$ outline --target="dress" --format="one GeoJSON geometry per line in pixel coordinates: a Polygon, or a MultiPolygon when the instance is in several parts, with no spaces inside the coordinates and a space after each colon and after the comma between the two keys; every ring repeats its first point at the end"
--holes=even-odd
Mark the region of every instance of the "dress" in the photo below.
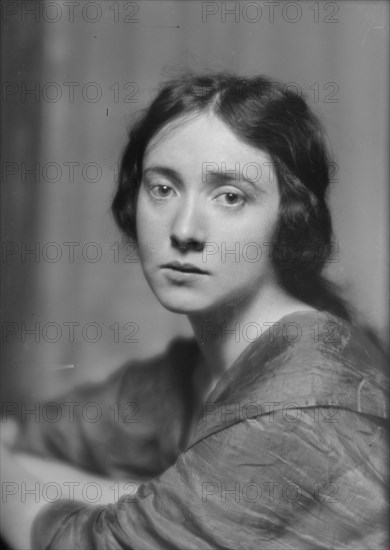
{"type": "Polygon", "coordinates": [[[33,523],[33,549],[154,549],[246,549],[250,550],[381,549],[387,546],[387,367],[380,351],[358,330],[345,321],[326,312],[298,312],[285,317],[247,346],[209,396],[192,437],[186,437],[194,404],[190,383],[200,352],[193,340],[176,339],[165,354],[144,364],[125,366],[106,383],[98,387],[81,389],[67,398],[73,401],[101,403],[102,415],[98,422],[87,422],[75,414],[74,421],[26,423],[19,444],[23,448],[48,453],[114,477],[135,475],[145,479],[137,493],[123,497],[115,504],[102,505],[60,500],[43,507],[33,523]],[[110,408],[114,402],[121,403],[117,417],[110,408]],[[120,422],[126,411],[135,422],[120,422]]]}

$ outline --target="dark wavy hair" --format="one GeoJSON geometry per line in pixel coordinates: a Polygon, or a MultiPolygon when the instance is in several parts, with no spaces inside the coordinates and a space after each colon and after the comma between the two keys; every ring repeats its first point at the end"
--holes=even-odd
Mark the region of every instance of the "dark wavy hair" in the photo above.
{"type": "Polygon", "coordinates": [[[165,83],[149,108],[144,111],[129,133],[129,140],[122,157],[118,184],[112,204],[112,211],[119,228],[131,239],[137,243],[135,219],[137,196],[141,181],[143,155],[151,139],[172,120],[209,111],[223,121],[240,140],[267,153],[271,158],[276,175],[281,199],[278,225],[272,245],[272,259],[275,271],[283,287],[294,296],[319,309],[326,310],[346,320],[351,320],[351,313],[345,301],[340,297],[336,286],[323,276],[323,269],[333,252],[333,236],[331,218],[326,199],[332,171],[334,167],[327,149],[325,135],[320,121],[308,106],[304,98],[281,84],[262,75],[248,78],[225,73],[199,75],[186,74],[165,83]]]}

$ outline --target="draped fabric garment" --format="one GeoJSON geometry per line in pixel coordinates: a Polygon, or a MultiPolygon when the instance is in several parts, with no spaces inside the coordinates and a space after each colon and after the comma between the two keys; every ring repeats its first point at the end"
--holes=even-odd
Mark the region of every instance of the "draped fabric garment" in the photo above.
{"type": "Polygon", "coordinates": [[[67,421],[51,424],[25,424],[20,446],[37,452],[48,453],[111,476],[144,476],[145,480],[136,494],[122,497],[117,503],[105,506],[63,500],[45,505],[33,523],[33,548],[46,549],[246,549],[251,550],[312,549],[381,549],[387,546],[387,453],[386,430],[387,385],[386,368],[382,355],[364,335],[348,323],[325,312],[298,312],[282,319],[248,346],[222,378],[208,398],[190,441],[187,437],[194,405],[191,383],[199,351],[194,341],[176,340],[165,354],[147,363],[123,368],[101,387],[83,389],[69,397],[68,401],[99,401],[104,411],[101,423],[88,423],[76,416],[73,424],[67,421]],[[110,409],[113,402],[132,403],[131,416],[137,408],[138,422],[116,422],[110,409]]]}

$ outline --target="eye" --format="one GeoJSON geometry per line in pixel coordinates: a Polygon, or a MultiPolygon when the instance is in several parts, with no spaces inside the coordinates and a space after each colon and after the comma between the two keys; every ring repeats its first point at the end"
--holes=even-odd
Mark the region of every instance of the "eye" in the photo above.
{"type": "Polygon", "coordinates": [[[221,198],[221,200],[217,202],[222,202],[223,205],[233,206],[237,206],[242,205],[245,203],[245,197],[240,194],[233,192],[225,192],[218,195],[217,199],[221,198]]]}
{"type": "Polygon", "coordinates": [[[169,185],[163,184],[155,184],[151,186],[150,187],[150,194],[155,198],[160,199],[164,199],[169,197],[173,190],[169,185]]]}

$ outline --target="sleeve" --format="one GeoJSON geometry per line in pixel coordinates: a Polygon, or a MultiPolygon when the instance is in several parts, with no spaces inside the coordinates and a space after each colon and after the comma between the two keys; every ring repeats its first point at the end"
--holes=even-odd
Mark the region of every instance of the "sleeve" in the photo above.
{"type": "MultiPolygon", "coordinates": [[[[156,550],[173,549],[250,549],[273,550],[284,548],[303,550],[317,548],[386,548],[382,537],[386,516],[383,505],[381,472],[385,470],[386,464],[372,463],[369,451],[370,439],[367,435],[375,432],[375,424],[345,411],[338,424],[321,422],[312,409],[301,408],[296,414],[277,411],[273,414],[244,420],[201,439],[179,457],[175,464],[153,480],[140,486],[136,495],[122,497],[115,505],[101,506],[60,500],[44,507],[34,521],[32,532],[33,547],[48,550],[95,548],[103,550],[118,549],[156,550]],[[355,443],[347,433],[359,433],[360,443],[355,443]],[[341,434],[347,438],[345,446],[341,434]]],[[[377,447],[376,456],[382,457],[381,448],[377,447]]]]}
{"type": "Polygon", "coordinates": [[[115,478],[134,476],[141,480],[150,479],[167,467],[166,460],[160,451],[157,401],[160,397],[154,383],[165,384],[160,371],[163,367],[162,360],[133,362],[119,369],[105,381],[97,384],[85,384],[51,401],[36,404],[35,416],[31,414],[20,423],[20,431],[14,450],[31,452],[43,456],[59,459],[91,472],[115,478]]]}

